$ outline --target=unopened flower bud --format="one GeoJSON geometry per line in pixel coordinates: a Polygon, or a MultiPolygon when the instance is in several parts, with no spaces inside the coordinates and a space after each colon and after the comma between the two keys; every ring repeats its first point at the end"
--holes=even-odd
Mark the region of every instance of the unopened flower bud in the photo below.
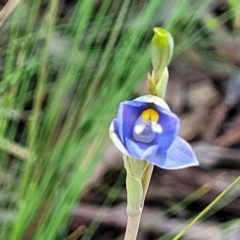
{"type": "Polygon", "coordinates": [[[165,67],[167,67],[171,60],[173,52],[174,44],[173,38],[169,32],[161,28],[153,28],[155,34],[154,34],[151,45],[151,55],[153,68],[154,72],[161,72],[163,71],[165,67]]]}

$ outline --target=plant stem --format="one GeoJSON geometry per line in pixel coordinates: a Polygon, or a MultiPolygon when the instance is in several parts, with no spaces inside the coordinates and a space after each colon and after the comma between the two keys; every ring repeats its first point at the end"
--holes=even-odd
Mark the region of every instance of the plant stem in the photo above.
{"type": "Polygon", "coordinates": [[[132,216],[128,214],[128,217],[126,229],[125,236],[124,240],[135,240],[137,237],[140,221],[145,199],[149,185],[152,174],[153,169],[154,165],[153,164],[149,164],[145,170],[141,179],[143,192],[142,197],[140,209],[139,214],[132,216]]]}
{"type": "Polygon", "coordinates": [[[143,193],[142,204],[142,208],[143,210],[144,203],[146,196],[147,192],[150,182],[154,166],[153,164],[149,164],[145,171],[145,172],[142,178],[143,193]]]}
{"type": "Polygon", "coordinates": [[[125,236],[124,240],[135,240],[137,237],[139,226],[140,221],[141,217],[141,213],[140,211],[139,215],[135,216],[128,216],[127,225],[126,229],[125,236]]]}

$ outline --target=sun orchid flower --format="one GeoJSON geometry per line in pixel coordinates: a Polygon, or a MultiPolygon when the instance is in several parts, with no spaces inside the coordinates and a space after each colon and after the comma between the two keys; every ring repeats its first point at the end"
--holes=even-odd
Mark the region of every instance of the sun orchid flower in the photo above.
{"type": "Polygon", "coordinates": [[[140,160],[145,160],[161,168],[168,169],[178,169],[196,165],[198,165],[198,162],[192,149],[188,143],[178,136],[180,126],[179,119],[175,114],[171,112],[166,102],[162,99],[156,96],[151,95],[147,95],[135,99],[131,101],[125,101],[120,104],[117,115],[117,118],[113,120],[110,126],[110,136],[117,148],[124,154],[132,158],[140,160]]]}

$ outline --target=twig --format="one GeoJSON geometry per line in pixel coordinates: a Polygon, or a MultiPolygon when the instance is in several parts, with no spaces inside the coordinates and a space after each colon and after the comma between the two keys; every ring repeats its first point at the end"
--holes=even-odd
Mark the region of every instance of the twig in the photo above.
{"type": "Polygon", "coordinates": [[[31,156],[32,158],[32,155],[28,149],[20,145],[10,141],[4,138],[3,138],[1,139],[0,140],[0,149],[21,159],[25,160],[30,159],[31,156]]]}
{"type": "Polygon", "coordinates": [[[20,0],[9,0],[2,10],[0,12],[0,27],[2,26],[4,22],[16,7],[20,2],[20,0]]]}
{"type": "Polygon", "coordinates": [[[80,226],[68,236],[67,240],[75,240],[79,238],[84,232],[86,230],[86,226],[82,225],[80,226]]]}

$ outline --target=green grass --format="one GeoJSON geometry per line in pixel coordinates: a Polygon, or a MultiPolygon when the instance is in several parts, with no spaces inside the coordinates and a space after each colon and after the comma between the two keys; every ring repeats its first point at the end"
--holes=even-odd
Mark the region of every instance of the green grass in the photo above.
{"type": "MultiPolygon", "coordinates": [[[[108,126],[116,111],[119,102],[132,97],[137,86],[151,69],[149,45],[152,35],[152,28],[160,24],[171,32],[176,40],[176,56],[203,38],[201,30],[196,28],[200,17],[207,7],[210,1],[201,1],[196,11],[188,11],[193,3],[187,0],[177,1],[171,8],[172,12],[164,19],[160,16],[169,8],[167,0],[152,0],[139,11],[139,1],[114,1],[106,0],[98,9],[94,8],[94,1],[84,0],[78,2],[72,11],[63,20],[58,17],[58,0],[42,1],[22,1],[9,19],[0,30],[2,35],[7,37],[6,43],[1,46],[1,60],[4,62],[0,85],[1,100],[0,117],[0,140],[9,142],[9,147],[0,143],[0,176],[1,186],[0,190],[0,239],[20,240],[24,237],[35,240],[46,239],[55,239],[64,232],[68,222],[71,210],[81,196],[81,192],[92,172],[96,168],[108,137],[108,126]],[[19,155],[17,150],[24,153],[19,155]],[[4,213],[5,219],[1,218],[4,213]]],[[[90,239],[89,234],[83,239],[90,239]]]]}

